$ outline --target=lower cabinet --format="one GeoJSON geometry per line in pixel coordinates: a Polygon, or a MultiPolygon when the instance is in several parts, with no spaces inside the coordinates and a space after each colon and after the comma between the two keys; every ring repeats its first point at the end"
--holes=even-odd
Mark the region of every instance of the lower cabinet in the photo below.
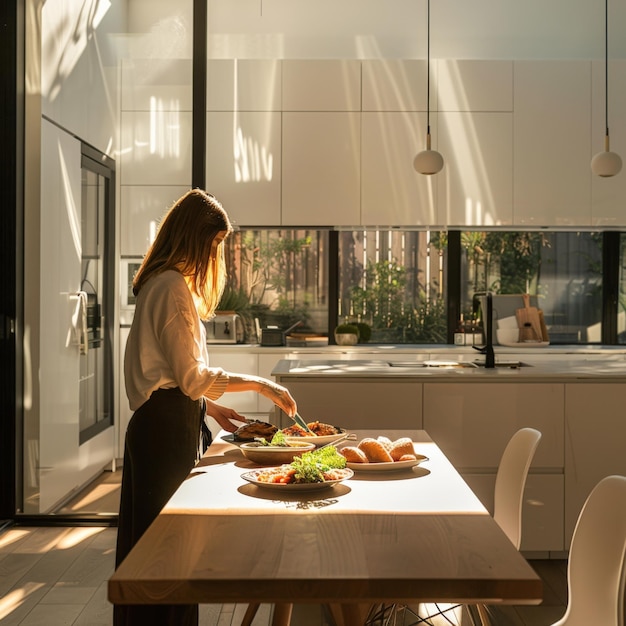
{"type": "Polygon", "coordinates": [[[566,442],[565,459],[565,541],[570,542],[581,508],[593,488],[602,478],[613,474],[626,475],[626,383],[580,383],[566,384],[565,406],[566,424],[565,438],[566,442]]]}
{"type": "Polygon", "coordinates": [[[564,504],[564,384],[541,384],[474,383],[424,383],[424,428],[449,458],[488,509],[492,512],[495,479],[501,456],[511,436],[520,428],[533,426],[543,434],[532,464],[527,483],[523,508],[522,537],[521,550],[528,552],[564,551],[563,513],[564,504]]]}
{"type": "MultiPolygon", "coordinates": [[[[306,421],[318,421],[349,429],[379,429],[382,436],[387,429],[422,429],[422,386],[412,381],[388,381],[357,378],[352,379],[342,376],[341,380],[329,380],[295,379],[291,377],[282,382],[297,400],[299,412],[306,421]]],[[[281,412],[281,428],[290,425],[292,421],[281,412]]]]}

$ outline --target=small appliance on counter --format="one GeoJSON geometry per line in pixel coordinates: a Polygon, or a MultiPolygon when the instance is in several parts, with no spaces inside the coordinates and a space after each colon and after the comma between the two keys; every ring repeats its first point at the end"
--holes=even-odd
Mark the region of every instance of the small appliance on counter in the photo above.
{"type": "Polygon", "coordinates": [[[217,311],[214,318],[204,323],[206,330],[206,339],[208,344],[232,344],[244,342],[244,327],[243,322],[239,315],[232,311],[217,311]]]}
{"type": "Polygon", "coordinates": [[[290,331],[301,325],[302,321],[299,321],[294,324],[285,330],[281,330],[278,326],[267,326],[261,330],[261,338],[260,345],[268,347],[286,346],[286,338],[290,331]]]}

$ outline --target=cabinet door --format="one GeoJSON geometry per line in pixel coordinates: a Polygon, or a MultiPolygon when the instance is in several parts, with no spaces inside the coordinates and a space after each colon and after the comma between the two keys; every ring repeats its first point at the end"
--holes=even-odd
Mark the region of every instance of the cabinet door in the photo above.
{"type": "MultiPolygon", "coordinates": [[[[624,226],[625,220],[623,207],[626,194],[626,176],[623,169],[620,175],[612,177],[591,176],[592,226],[624,226]]],[[[609,118],[611,150],[619,154],[626,163],[626,117],[623,113],[626,109],[626,60],[609,60],[609,118]]],[[[591,105],[592,109],[592,127],[590,161],[595,154],[604,150],[605,122],[605,61],[594,61],[592,65],[591,105]]]]}
{"type": "Polygon", "coordinates": [[[439,112],[513,112],[513,63],[509,61],[459,60],[440,59],[436,61],[437,75],[437,108],[439,112]]]}
{"type": "Polygon", "coordinates": [[[567,443],[565,462],[565,522],[566,544],[569,545],[577,519],[583,504],[593,488],[602,478],[613,474],[626,475],[626,421],[623,417],[626,400],[626,383],[583,383],[566,385],[566,439],[567,443]]]}
{"type": "Polygon", "coordinates": [[[562,470],[564,463],[563,427],[564,423],[564,389],[562,384],[522,383],[473,383],[425,383],[424,388],[424,427],[458,469],[465,470],[490,468],[495,471],[499,464],[502,453],[511,436],[521,427],[534,427],[543,434],[533,461],[534,468],[549,468],[562,470]]]}
{"type": "Polygon", "coordinates": [[[219,199],[238,226],[280,225],[281,187],[281,129],[279,112],[234,112],[208,112],[207,120],[206,188],[219,199]]]}
{"type": "MultiPolygon", "coordinates": [[[[388,225],[401,226],[433,226],[441,224],[437,211],[437,176],[426,176],[418,174],[413,167],[413,160],[416,154],[426,148],[426,113],[372,112],[363,112],[362,118],[361,191],[361,225],[366,226],[388,225]]],[[[432,148],[436,149],[438,124],[435,116],[431,115],[431,134],[433,139],[432,148]]]]}
{"type": "MultiPolygon", "coordinates": [[[[375,429],[384,435],[386,429],[420,429],[422,424],[422,385],[411,381],[381,381],[359,378],[343,378],[339,381],[295,379],[289,376],[282,380],[278,377],[279,382],[288,388],[298,403],[298,410],[306,421],[318,421],[349,429],[375,429]]],[[[292,421],[282,414],[282,426],[289,425],[292,421]]]]}
{"type": "Polygon", "coordinates": [[[352,226],[360,223],[359,155],[361,150],[360,127],[360,114],[343,112],[284,112],[283,117],[283,161],[282,224],[301,226],[352,226]]]}
{"type": "Polygon", "coordinates": [[[120,243],[122,256],[132,256],[141,259],[146,253],[154,237],[158,225],[168,208],[179,198],[189,190],[189,186],[143,185],[125,185],[120,188],[121,200],[121,208],[120,217],[121,225],[120,243]]]}
{"type": "Polygon", "coordinates": [[[445,167],[436,178],[438,183],[438,213],[444,225],[451,226],[507,226],[513,223],[513,113],[500,113],[440,112],[438,117],[439,123],[439,149],[445,159],[445,167]]]}
{"type": "Polygon", "coordinates": [[[587,226],[591,224],[591,179],[590,160],[591,114],[590,91],[591,71],[589,62],[575,61],[519,61],[514,64],[514,219],[517,226],[587,226]]]}
{"type": "Polygon", "coordinates": [[[284,111],[359,111],[361,106],[361,64],[359,60],[337,59],[309,59],[303,60],[291,59],[282,61],[283,88],[282,97],[282,107],[284,111]]]}
{"type": "Polygon", "coordinates": [[[563,525],[563,480],[564,450],[563,434],[564,414],[564,389],[562,384],[456,383],[426,383],[424,387],[424,428],[463,475],[488,509],[493,512],[493,495],[496,475],[502,454],[511,436],[521,427],[534,427],[543,434],[532,463],[524,498],[522,549],[530,551],[560,551],[564,549],[563,525]]]}
{"type": "Polygon", "coordinates": [[[151,111],[121,111],[121,122],[120,181],[121,185],[145,185],[190,186],[191,180],[192,113],[188,111],[157,109],[151,111]]]}

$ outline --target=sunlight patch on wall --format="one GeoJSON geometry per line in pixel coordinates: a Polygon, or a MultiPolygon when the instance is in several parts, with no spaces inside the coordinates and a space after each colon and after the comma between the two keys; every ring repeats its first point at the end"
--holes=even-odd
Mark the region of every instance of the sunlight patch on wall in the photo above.
{"type": "Polygon", "coordinates": [[[181,137],[180,118],[179,112],[180,106],[178,101],[171,102],[165,107],[161,98],[150,97],[150,119],[149,142],[149,151],[151,155],[156,155],[162,158],[172,158],[178,160],[180,156],[181,137]]]}

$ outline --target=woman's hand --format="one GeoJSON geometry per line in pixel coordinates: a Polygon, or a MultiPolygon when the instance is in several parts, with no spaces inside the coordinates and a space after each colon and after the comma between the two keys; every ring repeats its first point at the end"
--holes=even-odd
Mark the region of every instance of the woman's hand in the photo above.
{"type": "Polygon", "coordinates": [[[297,404],[287,388],[280,385],[269,380],[264,380],[266,393],[261,393],[270,399],[290,417],[293,417],[297,411],[297,404]]]}
{"type": "Polygon", "coordinates": [[[234,432],[239,426],[235,424],[230,420],[238,421],[244,423],[246,422],[246,418],[237,413],[234,409],[217,404],[205,397],[206,414],[211,417],[225,430],[229,432],[234,432]]]}

